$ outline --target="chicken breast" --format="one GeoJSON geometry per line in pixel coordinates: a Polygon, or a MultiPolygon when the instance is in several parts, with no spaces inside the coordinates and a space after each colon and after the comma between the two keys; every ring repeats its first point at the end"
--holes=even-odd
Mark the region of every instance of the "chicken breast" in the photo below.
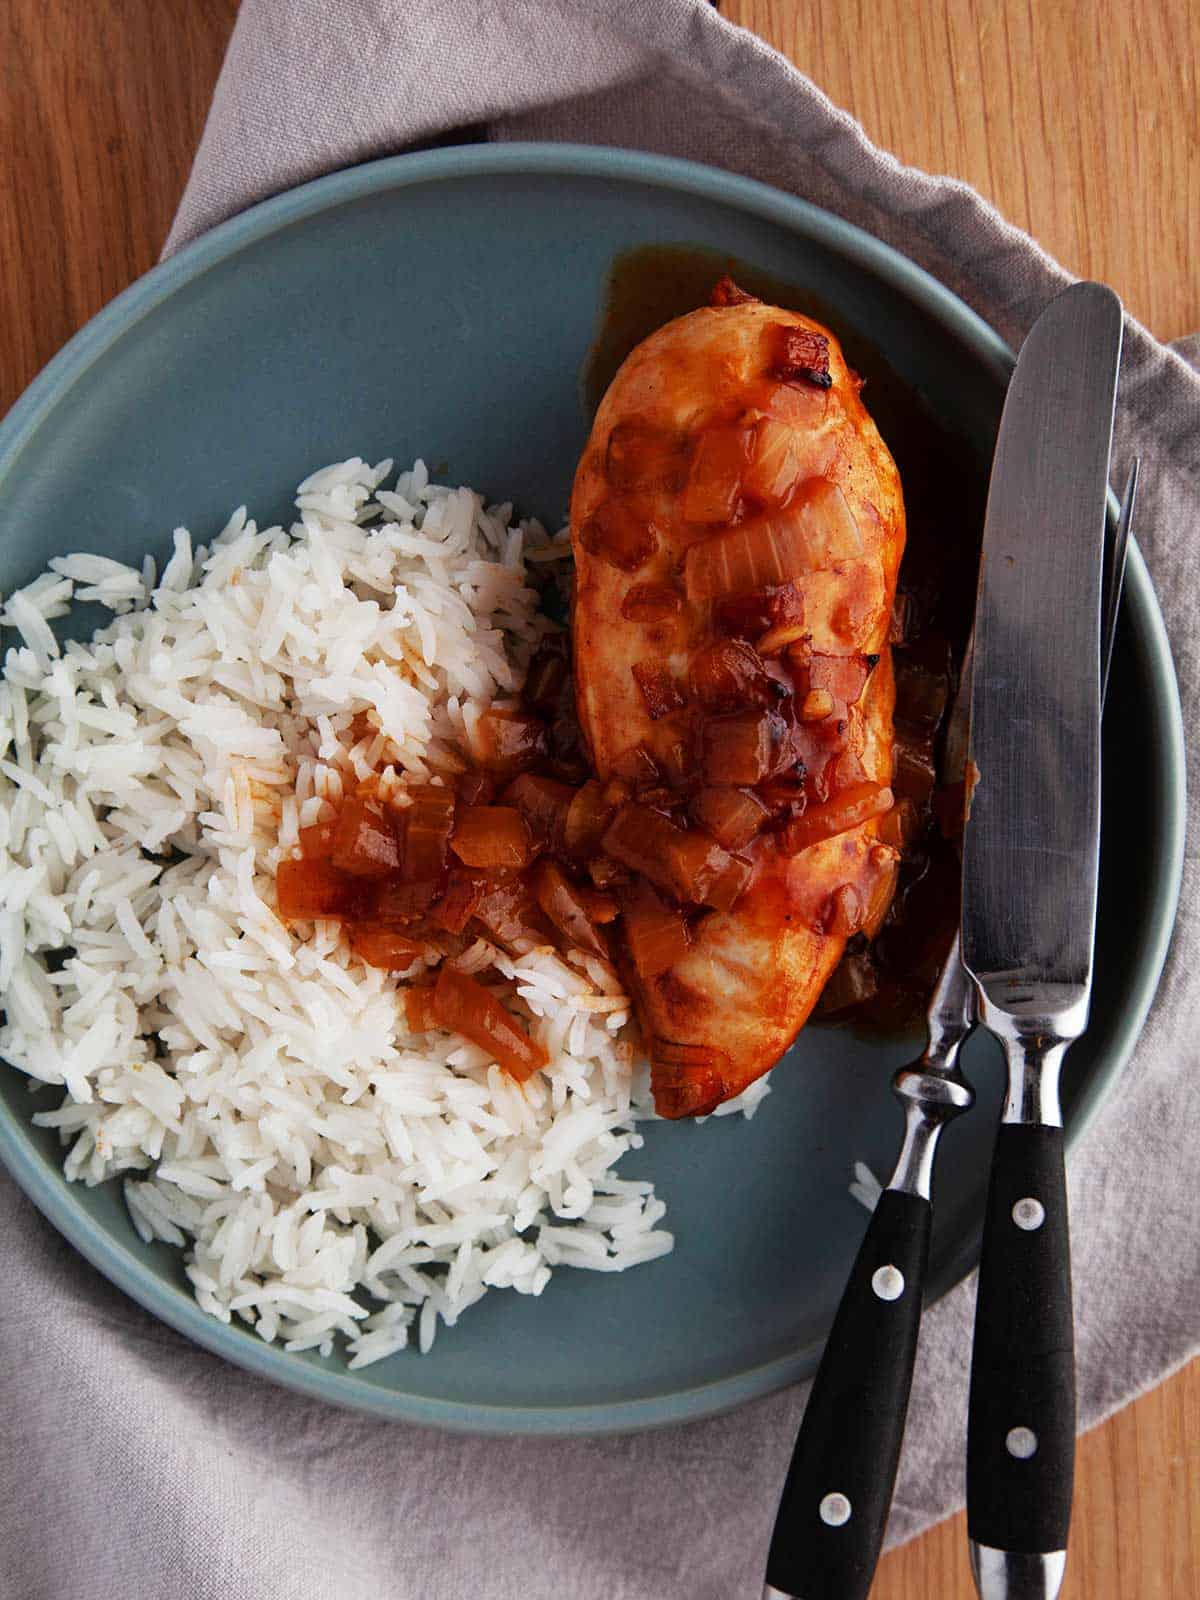
{"type": "Polygon", "coordinates": [[[707,307],[660,328],[628,356],[600,406],[573,487],[571,525],[577,571],[573,624],[578,715],[594,767],[617,811],[603,842],[630,880],[620,884],[623,963],[650,1054],[656,1106],[667,1117],[707,1113],[773,1066],[803,1025],[851,934],[874,934],[887,910],[896,877],[899,836],[891,810],[893,680],[887,635],[906,527],[899,476],[833,335],[810,318],[750,300],[724,280],[707,307]]]}

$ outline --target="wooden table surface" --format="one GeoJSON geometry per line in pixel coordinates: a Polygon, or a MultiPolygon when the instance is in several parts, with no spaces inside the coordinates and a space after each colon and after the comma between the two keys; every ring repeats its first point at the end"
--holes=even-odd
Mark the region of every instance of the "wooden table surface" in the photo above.
{"type": "MultiPolygon", "coordinates": [[[[902,160],[971,182],[1071,269],[1110,282],[1153,333],[1168,339],[1200,328],[1200,278],[1192,258],[1200,233],[1199,7],[1191,0],[1054,0],[910,0],[723,0],[723,14],[765,36],[902,160]]],[[[234,0],[5,0],[0,15],[0,412],[79,326],[155,260],[185,181],[236,10],[234,0]]],[[[1200,1364],[1131,1405],[1081,1441],[1071,1555],[1063,1596],[1091,1600],[1195,1600],[1200,1587],[1200,1364]]],[[[969,1600],[963,1519],[955,1518],[884,1560],[872,1600],[969,1600]]]]}

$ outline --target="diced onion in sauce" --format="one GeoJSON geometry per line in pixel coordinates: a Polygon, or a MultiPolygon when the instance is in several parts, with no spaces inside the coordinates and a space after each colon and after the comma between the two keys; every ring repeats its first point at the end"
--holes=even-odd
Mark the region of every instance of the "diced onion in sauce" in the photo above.
{"type": "Polygon", "coordinates": [[[621,609],[623,617],[630,622],[651,623],[661,621],[678,614],[683,604],[683,595],[668,583],[641,582],[631,586],[623,599],[621,609]]]}
{"type": "Polygon", "coordinates": [[[564,844],[567,851],[574,856],[589,856],[596,851],[616,807],[616,801],[610,803],[605,797],[605,786],[594,778],[586,781],[574,794],[568,808],[564,822],[564,844]]]}
{"type": "Polygon", "coordinates": [[[554,635],[542,641],[531,659],[521,693],[523,701],[544,716],[549,716],[558,709],[569,683],[570,671],[564,636],[554,635]]]}
{"type": "Polygon", "coordinates": [[[688,547],[684,565],[686,592],[691,600],[715,598],[788,582],[805,573],[823,569],[862,555],[863,545],[861,534],[840,487],[824,479],[814,479],[804,486],[797,500],[785,510],[732,527],[688,547]]]}
{"type": "Polygon", "coordinates": [[[899,797],[889,812],[880,818],[877,829],[877,836],[884,843],[898,850],[905,850],[914,843],[921,830],[921,819],[914,803],[905,797],[899,797]]]}
{"type": "Polygon", "coordinates": [[[668,850],[679,898],[723,910],[731,909],[748,882],[751,870],[750,864],[732,855],[705,834],[691,830],[684,832],[677,830],[677,837],[668,850]]]}
{"type": "Polygon", "coordinates": [[[644,881],[624,897],[622,908],[622,930],[629,953],[641,979],[648,980],[671,968],[686,955],[692,943],[686,922],[678,909],[665,903],[644,881]]]}
{"type": "Polygon", "coordinates": [[[856,827],[888,811],[893,803],[893,790],[873,782],[864,782],[851,786],[824,803],[808,807],[803,814],[789,822],[779,836],[780,848],[784,854],[793,855],[827,839],[856,827]]]}
{"type": "Polygon", "coordinates": [[[520,775],[507,786],[501,797],[504,804],[517,807],[526,818],[536,838],[550,848],[562,848],[567,816],[576,792],[571,786],[549,777],[526,773],[520,775]]]}
{"type": "Polygon", "coordinates": [[[456,934],[461,933],[476,911],[489,885],[489,880],[485,874],[454,866],[450,872],[445,892],[431,909],[431,918],[441,929],[456,934]]]}
{"type": "Polygon", "coordinates": [[[497,781],[493,775],[478,768],[471,768],[457,779],[456,786],[457,800],[464,805],[488,804],[496,797],[497,781]]]}
{"type": "Polygon", "coordinates": [[[624,501],[608,499],[578,528],[579,539],[588,553],[629,574],[638,571],[654,553],[658,545],[658,538],[653,524],[624,501]]]}
{"type": "Polygon", "coordinates": [[[396,877],[377,881],[370,886],[369,917],[371,921],[387,923],[407,923],[421,918],[439,896],[442,886],[441,878],[428,878],[408,883],[396,877]]]}
{"type": "Polygon", "coordinates": [[[730,855],[728,862],[712,879],[704,897],[704,903],[721,911],[732,910],[749,884],[753,871],[752,863],[741,856],[730,855]]]}
{"type": "Polygon", "coordinates": [[[768,711],[747,711],[706,719],[701,728],[703,773],[707,784],[752,787],[777,770],[787,754],[787,725],[778,714],[768,711]]]}
{"type": "Polygon", "coordinates": [[[388,810],[378,802],[370,799],[350,798],[342,804],[335,826],[330,860],[339,871],[366,878],[384,877],[399,872],[401,864],[401,849],[398,831],[388,810]]]}
{"type": "Polygon", "coordinates": [[[791,541],[786,535],[786,525],[763,518],[732,527],[689,547],[684,560],[685,588],[689,599],[702,600],[788,582],[797,569],[791,541]]]}
{"type": "Polygon", "coordinates": [[[658,812],[628,801],[617,810],[603,838],[603,848],[606,853],[671,893],[680,894],[672,852],[676,840],[683,837],[682,832],[658,812]]]}
{"type": "Polygon", "coordinates": [[[713,838],[677,827],[659,812],[633,802],[621,806],[603,840],[606,852],[682,901],[690,901],[699,906],[712,903],[709,896],[715,891],[722,900],[728,896],[728,881],[722,878],[732,858],[713,838]]]}
{"type": "Polygon", "coordinates": [[[613,896],[586,885],[578,884],[576,890],[585,908],[590,921],[598,926],[604,926],[614,921],[619,914],[619,907],[613,896]]]}
{"type": "Polygon", "coordinates": [[[747,790],[728,786],[709,786],[700,789],[691,802],[691,816],[727,850],[736,851],[742,848],[760,831],[769,814],[768,809],[758,797],[747,790]]]}
{"type": "Polygon", "coordinates": [[[349,938],[352,951],[367,965],[391,971],[406,971],[421,954],[423,946],[388,924],[357,923],[351,929],[349,938]]]}
{"type": "Polygon", "coordinates": [[[861,529],[840,486],[826,478],[819,477],[810,480],[803,486],[798,501],[789,515],[794,515],[804,546],[806,565],[820,569],[863,556],[864,544],[861,529]]]}
{"type": "Polygon", "coordinates": [[[604,851],[681,901],[727,908],[741,891],[748,876],[713,838],[699,832],[681,829],[658,812],[633,802],[619,809],[603,839],[604,851]]]}
{"type": "Polygon", "coordinates": [[[550,943],[549,931],[526,881],[522,877],[487,888],[475,910],[475,917],[501,945],[513,952],[522,953],[536,946],[550,943]]]}
{"type": "Polygon", "coordinates": [[[433,990],[433,1015],[438,1025],[466,1038],[492,1054],[498,1065],[517,1082],[525,1082],[533,1073],[548,1065],[548,1055],[524,1030],[492,994],[473,978],[443,964],[433,990]]]}
{"type": "Polygon", "coordinates": [[[657,784],[661,776],[660,770],[654,758],[642,743],[623,751],[611,765],[616,778],[634,789],[645,788],[657,784]]]}
{"type": "Polygon", "coordinates": [[[332,854],[337,826],[336,822],[330,821],[307,826],[299,829],[299,843],[303,857],[310,860],[329,859],[332,854]]]}
{"type": "Polygon", "coordinates": [[[592,922],[586,891],[581,890],[553,860],[543,857],[535,865],[530,875],[530,884],[534,897],[545,916],[564,936],[569,947],[585,950],[602,957],[608,957],[608,949],[604,939],[592,922]]]}
{"type": "Polygon", "coordinates": [[[683,435],[645,421],[629,420],[617,424],[610,433],[606,450],[605,475],[609,484],[618,491],[676,491],[684,484],[687,468],[688,441],[683,435]]]}
{"type": "Polygon", "coordinates": [[[897,851],[881,844],[873,847],[869,855],[869,863],[874,876],[869,888],[862,920],[862,930],[868,939],[875,939],[893,900],[899,875],[900,857],[897,851]]]}
{"type": "Polygon", "coordinates": [[[811,632],[807,623],[806,616],[803,612],[795,619],[777,625],[768,630],[757,642],[757,647],[763,656],[774,656],[799,641],[811,640],[811,632]]]}
{"type": "Polygon", "coordinates": [[[796,646],[789,651],[798,692],[802,695],[812,692],[827,693],[835,704],[845,707],[857,703],[861,697],[869,675],[877,658],[856,654],[839,656],[817,653],[803,646],[796,646]]]}
{"type": "Polygon", "coordinates": [[[632,881],[632,873],[624,866],[606,855],[598,855],[588,862],[588,872],[598,890],[602,892],[626,885],[632,881]]]}
{"type": "Polygon", "coordinates": [[[434,1010],[434,990],[432,985],[415,985],[407,988],[405,992],[405,1011],[408,1028],[413,1032],[427,1032],[438,1026],[434,1010]]]}
{"type": "Polygon", "coordinates": [[[768,673],[762,660],[755,649],[743,640],[734,638],[718,638],[703,646],[692,658],[688,668],[689,684],[694,697],[708,712],[724,712],[765,705],[778,698],[782,687],[768,673]]]}
{"type": "Polygon", "coordinates": [[[535,846],[529,826],[521,812],[514,807],[504,806],[459,807],[450,844],[453,851],[465,865],[478,868],[520,870],[528,866],[535,853],[535,846]]]}
{"type": "Polygon", "coordinates": [[[667,669],[648,662],[638,662],[633,664],[632,671],[648,714],[652,720],[658,720],[682,708],[685,702],[676,680],[667,669]]]}
{"type": "Polygon", "coordinates": [[[438,885],[445,871],[450,834],[454,826],[455,796],[450,790],[429,785],[411,787],[408,792],[412,804],[396,815],[402,819],[403,841],[401,880],[409,884],[426,883],[438,885]]]}
{"type": "Polygon", "coordinates": [[[714,625],[721,633],[749,640],[756,640],[772,629],[803,622],[804,604],[795,583],[790,582],[780,585],[770,586],[718,601],[713,608],[714,625]]]}
{"type": "Polygon", "coordinates": [[[693,775],[690,730],[684,730],[678,737],[659,743],[657,759],[664,781],[670,786],[682,788],[689,784],[693,775]]]}
{"type": "Polygon", "coordinates": [[[491,772],[506,775],[513,775],[546,756],[546,734],[544,722],[534,714],[493,706],[481,714],[475,725],[475,755],[480,764],[491,772]]]}
{"type": "Polygon", "coordinates": [[[836,938],[847,939],[861,928],[863,920],[863,908],[861,899],[854,885],[846,883],[834,890],[829,897],[824,910],[823,923],[826,934],[836,938]]]}
{"type": "Polygon", "coordinates": [[[804,431],[788,420],[767,415],[756,422],[750,460],[744,476],[744,489],[770,509],[778,509],[789,500],[807,472],[806,468],[811,458],[811,444],[804,431]]]}
{"type": "Polygon", "coordinates": [[[742,475],[748,459],[751,433],[749,428],[739,425],[710,427],[702,433],[695,448],[681,502],[681,513],[686,521],[700,524],[728,522],[733,516],[741,493],[742,475]]]}
{"type": "Polygon", "coordinates": [[[730,1065],[726,1053],[713,1047],[678,1043],[655,1037],[650,1043],[651,1083],[656,1109],[662,1117],[673,1118],[706,1114],[719,1104],[725,1093],[724,1075],[730,1065]]]}
{"type": "Polygon", "coordinates": [[[770,330],[771,339],[770,370],[773,376],[786,383],[801,382],[827,390],[832,384],[832,377],[829,367],[829,341],[827,336],[818,330],[792,324],[778,324],[770,330]]]}
{"type": "Polygon", "coordinates": [[[344,920],[359,915],[366,889],[361,881],[339,871],[326,859],[282,860],[277,868],[276,891],[279,915],[286,921],[325,919],[344,920]]]}

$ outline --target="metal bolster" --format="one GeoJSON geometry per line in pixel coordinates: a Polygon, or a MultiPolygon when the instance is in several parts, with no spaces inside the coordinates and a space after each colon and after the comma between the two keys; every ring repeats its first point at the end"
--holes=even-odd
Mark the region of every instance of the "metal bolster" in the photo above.
{"type": "Polygon", "coordinates": [[[969,1108],[974,1100],[973,1091],[956,1069],[952,1075],[921,1071],[916,1067],[898,1072],[893,1088],[905,1106],[905,1130],[903,1144],[887,1188],[930,1199],[935,1147],[942,1128],[951,1117],[969,1108]]]}
{"type": "Polygon", "coordinates": [[[1068,1002],[1058,1007],[1044,992],[1001,1010],[990,1002],[985,985],[980,984],[981,1019],[1002,1044],[1007,1059],[1008,1084],[1001,1122],[1062,1127],[1059,1083],[1062,1060],[1068,1046],[1083,1032],[1088,1017],[1088,998],[1071,991],[1068,1002]]]}
{"type": "Polygon", "coordinates": [[[970,1541],[969,1546],[972,1571],[981,1600],[1055,1600],[1062,1584],[1066,1562],[1066,1551],[1039,1553],[1006,1552],[970,1541]]]}

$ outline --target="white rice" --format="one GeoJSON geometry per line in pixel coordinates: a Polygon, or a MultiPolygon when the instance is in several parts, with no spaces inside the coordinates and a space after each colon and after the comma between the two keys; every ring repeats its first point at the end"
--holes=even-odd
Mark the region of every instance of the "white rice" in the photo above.
{"type": "MultiPolygon", "coordinates": [[[[422,462],[383,490],[391,466],[352,459],[315,472],[297,490],[298,522],[260,530],[241,507],[208,549],[179,528],[162,577],[93,554],[62,557],[0,610],[24,644],[7,652],[0,702],[0,1053],[36,1081],[66,1089],[60,1108],[34,1117],[61,1134],[67,1178],[94,1185],[118,1175],[138,1234],[180,1246],[198,1302],[220,1320],[243,1319],[266,1340],[329,1354],[341,1338],[355,1367],[431,1340],[493,1287],[540,1295],[557,1266],[616,1272],[668,1253],[674,1243],[651,1183],[614,1175],[652,1110],[644,1071],[623,1032],[630,1011],[615,974],[598,961],[538,948],[514,959],[479,939],[458,961],[468,972],[514,981],[530,1027],[552,1064],[520,1089],[476,1046],[454,1035],[408,1033],[397,979],[358,962],[331,923],[287,929],[273,913],[275,867],[348,784],[381,766],[398,785],[453,775],[480,711],[519,688],[531,650],[548,630],[525,570],[565,572],[570,542],[467,490],[431,485],[422,462]],[[50,626],[75,600],[99,601],[117,615],[89,644],[60,647],[50,626]],[[362,712],[376,731],[356,742],[352,722],[362,712]]],[[[764,1080],[722,1111],[752,1111],[768,1091],[764,1080]]]]}

